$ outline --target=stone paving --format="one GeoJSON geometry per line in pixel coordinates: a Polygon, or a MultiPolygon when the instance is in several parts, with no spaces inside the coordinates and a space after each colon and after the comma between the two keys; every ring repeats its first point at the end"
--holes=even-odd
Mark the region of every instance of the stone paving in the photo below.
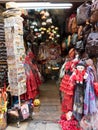
{"type": "Polygon", "coordinates": [[[6,130],[11,130],[15,129],[14,130],[18,129],[19,130],[61,130],[61,128],[57,122],[59,120],[61,113],[60,101],[58,88],[55,83],[55,81],[49,81],[45,83],[40,87],[40,96],[41,106],[38,108],[34,108],[34,111],[33,120],[29,120],[22,122],[21,121],[21,126],[20,128],[16,128],[16,124],[12,125],[9,125],[6,130]]]}
{"type": "Polygon", "coordinates": [[[29,124],[26,130],[32,130],[30,129],[35,130],[61,130],[60,126],[56,123],[51,122],[47,122],[43,121],[44,122],[34,122],[36,123],[33,122],[29,123],[29,124]]]}

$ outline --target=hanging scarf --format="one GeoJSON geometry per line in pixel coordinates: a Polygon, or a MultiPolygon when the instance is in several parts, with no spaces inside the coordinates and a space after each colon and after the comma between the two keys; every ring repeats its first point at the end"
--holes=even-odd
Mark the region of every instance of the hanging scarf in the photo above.
{"type": "Polygon", "coordinates": [[[87,67],[87,71],[88,75],[86,82],[86,87],[84,101],[84,113],[85,115],[94,113],[95,112],[96,112],[95,96],[93,83],[94,81],[94,77],[92,67],[88,66],[90,67],[87,67]]]}

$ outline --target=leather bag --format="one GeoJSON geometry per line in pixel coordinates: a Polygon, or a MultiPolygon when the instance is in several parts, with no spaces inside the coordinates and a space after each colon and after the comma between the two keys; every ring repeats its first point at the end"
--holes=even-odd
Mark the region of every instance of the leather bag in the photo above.
{"type": "Polygon", "coordinates": [[[93,23],[94,23],[98,22],[98,10],[97,10],[93,12],[92,13],[90,18],[90,22],[93,23]]]}
{"type": "Polygon", "coordinates": [[[75,46],[77,41],[78,41],[78,34],[76,33],[75,32],[72,36],[71,40],[71,44],[74,46],[75,46]]]}
{"type": "Polygon", "coordinates": [[[90,24],[86,24],[83,28],[82,33],[83,37],[84,47],[86,46],[88,35],[92,32],[93,28],[92,24],[88,23],[90,24]]]}
{"type": "Polygon", "coordinates": [[[78,27],[78,40],[81,40],[83,37],[82,32],[83,34],[83,26],[82,25],[78,27]]]}
{"type": "Polygon", "coordinates": [[[94,0],[91,6],[91,13],[90,22],[93,23],[98,22],[98,0],[94,0]]]}
{"type": "Polygon", "coordinates": [[[71,31],[71,33],[76,33],[78,31],[77,24],[77,20],[75,16],[72,20],[71,31]]]}
{"type": "Polygon", "coordinates": [[[77,8],[77,24],[80,25],[85,24],[86,20],[90,18],[91,8],[91,4],[90,4],[86,2],[84,3],[80,6],[77,8]]]}
{"type": "Polygon", "coordinates": [[[76,50],[80,52],[84,50],[84,44],[82,40],[78,40],[80,41],[77,41],[75,46],[76,50]]]}
{"type": "Polygon", "coordinates": [[[69,18],[68,23],[68,30],[67,31],[71,33],[72,33],[72,27],[73,29],[76,28],[77,24],[75,18],[76,20],[76,14],[72,14],[69,18]]]}
{"type": "Polygon", "coordinates": [[[91,12],[97,11],[98,9],[98,0],[94,0],[91,6],[91,12]]]}
{"type": "Polygon", "coordinates": [[[98,57],[98,32],[91,32],[88,36],[87,41],[86,48],[85,48],[87,53],[91,56],[98,57]]]}

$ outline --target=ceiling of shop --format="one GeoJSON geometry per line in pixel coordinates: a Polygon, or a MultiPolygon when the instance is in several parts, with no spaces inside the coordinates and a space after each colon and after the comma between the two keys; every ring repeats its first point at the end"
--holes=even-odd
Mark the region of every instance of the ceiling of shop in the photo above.
{"type": "Polygon", "coordinates": [[[11,1],[18,2],[65,2],[63,3],[68,2],[79,2],[88,1],[86,0],[0,0],[1,4],[2,2],[6,2],[10,1],[11,3],[11,1]]]}
{"type": "Polygon", "coordinates": [[[65,10],[58,10],[60,11],[56,10],[52,11],[58,15],[62,15],[60,16],[65,15],[63,16],[68,17],[75,9],[76,11],[76,8],[83,2],[87,0],[0,0],[1,5],[2,3],[11,2],[48,2],[57,3],[62,2],[60,3],[64,3],[68,2],[66,3],[71,2],[73,5],[74,6],[70,9],[65,9],[67,10],[63,9],[65,10]]]}
{"type": "MultiPolygon", "coordinates": [[[[0,5],[1,5],[7,2],[46,2],[59,3],[59,2],[64,3],[69,3],[69,2],[73,4],[73,7],[70,9],[65,9],[67,10],[63,9],[59,9],[61,10],[56,9],[52,11],[52,13],[57,15],[60,23],[62,24],[65,19],[66,18],[70,16],[77,8],[79,6],[84,2],[88,0],[1,0],[0,1],[0,5]]],[[[90,1],[92,0],[89,0],[90,1]]]]}

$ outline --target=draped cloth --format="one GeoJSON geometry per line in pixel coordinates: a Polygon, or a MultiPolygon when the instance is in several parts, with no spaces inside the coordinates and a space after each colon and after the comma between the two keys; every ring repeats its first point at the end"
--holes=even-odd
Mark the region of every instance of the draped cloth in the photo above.
{"type": "Polygon", "coordinates": [[[84,99],[84,113],[85,115],[90,114],[92,114],[96,112],[97,110],[95,100],[94,86],[93,83],[94,85],[94,76],[92,67],[88,66],[87,69],[88,76],[86,80],[86,87],[84,99]]]}
{"type": "Polygon", "coordinates": [[[76,84],[75,88],[74,99],[73,110],[73,114],[75,118],[79,121],[82,119],[83,115],[83,108],[84,102],[83,104],[84,96],[84,89],[85,85],[83,84],[79,84],[81,83],[77,84],[76,84]]]}

